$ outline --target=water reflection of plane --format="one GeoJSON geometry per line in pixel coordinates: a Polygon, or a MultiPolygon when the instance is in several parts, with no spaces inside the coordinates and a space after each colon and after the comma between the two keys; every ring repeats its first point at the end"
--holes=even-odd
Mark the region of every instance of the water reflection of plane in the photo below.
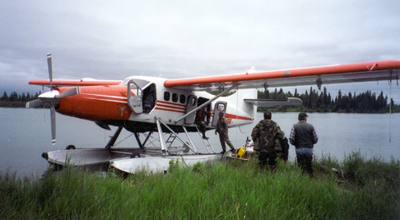
{"type": "Polygon", "coordinates": [[[179,79],[168,79],[140,76],[131,76],[122,81],[84,79],[78,80],[53,80],[51,55],[48,55],[49,79],[30,80],[29,84],[51,87],[51,91],[41,94],[38,99],[27,103],[27,108],[39,106],[46,104],[51,106],[52,139],[54,144],[56,139],[55,112],[70,116],[93,121],[102,128],[108,129],[112,126],[118,126],[117,130],[105,148],[99,149],[76,149],[45,152],[43,156],[52,164],[64,165],[67,157],[71,164],[82,165],[110,164],[115,168],[130,173],[145,167],[154,171],[162,171],[166,169],[170,159],[180,160],[185,164],[190,165],[200,161],[218,159],[222,156],[216,153],[208,140],[202,140],[208,153],[199,153],[189,133],[199,131],[194,123],[196,111],[206,106],[212,113],[207,124],[207,130],[215,129],[219,112],[224,112],[230,127],[249,125],[254,122],[257,106],[300,105],[302,100],[293,97],[283,100],[269,100],[257,99],[257,88],[316,85],[320,88],[322,84],[391,80],[399,80],[400,61],[381,61],[308,68],[228,75],[179,79]],[[112,148],[123,128],[133,133],[140,148],[124,149],[118,149],[112,148]],[[148,148],[146,145],[153,132],[157,132],[160,144],[159,148],[148,148]],[[176,139],[181,142],[181,146],[172,146],[176,139]],[[212,95],[207,91],[220,91],[219,95],[212,95]],[[237,91],[229,96],[224,96],[230,91],[237,91]],[[182,138],[179,133],[185,134],[187,139],[182,138]],[[163,137],[168,134],[168,138],[163,137]]]}

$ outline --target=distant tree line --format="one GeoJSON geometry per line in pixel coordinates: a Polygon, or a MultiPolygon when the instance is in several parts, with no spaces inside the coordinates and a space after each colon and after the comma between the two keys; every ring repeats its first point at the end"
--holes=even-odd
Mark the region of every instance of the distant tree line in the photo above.
{"type": "Polygon", "coordinates": [[[16,92],[15,91],[10,94],[9,96],[6,90],[0,98],[0,107],[25,107],[25,103],[32,100],[39,98],[37,97],[42,93],[38,92],[33,95],[28,92],[26,93],[19,94],[16,92]]]}
{"type": "MultiPolygon", "coordinates": [[[[296,111],[319,112],[335,112],[358,113],[384,113],[389,112],[389,104],[387,95],[384,95],[382,90],[378,96],[370,91],[363,92],[359,94],[353,93],[344,94],[339,90],[337,95],[334,99],[328,92],[325,86],[322,91],[317,91],[311,87],[308,92],[307,89],[304,94],[298,94],[297,90],[296,88],[293,95],[289,92],[285,93],[282,88],[280,90],[276,89],[272,92],[267,89],[263,91],[258,91],[258,99],[284,99],[288,97],[295,97],[300,98],[303,102],[303,106],[279,106],[271,108],[259,108],[259,111],[267,110],[276,111],[296,111]]],[[[391,99],[392,108],[392,112],[400,112],[400,105],[395,105],[393,99],[391,99]]]]}

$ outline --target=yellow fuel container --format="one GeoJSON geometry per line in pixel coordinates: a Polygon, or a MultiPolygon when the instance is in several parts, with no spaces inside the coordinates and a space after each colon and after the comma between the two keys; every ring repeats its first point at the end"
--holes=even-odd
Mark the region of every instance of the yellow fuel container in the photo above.
{"type": "Polygon", "coordinates": [[[242,157],[244,157],[246,152],[246,148],[242,147],[244,148],[241,148],[239,149],[237,154],[236,157],[244,158],[242,157]]]}

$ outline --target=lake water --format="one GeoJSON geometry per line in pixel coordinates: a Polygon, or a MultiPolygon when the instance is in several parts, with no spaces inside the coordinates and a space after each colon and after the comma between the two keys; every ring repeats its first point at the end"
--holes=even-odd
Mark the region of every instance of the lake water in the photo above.
{"type": "MultiPolygon", "coordinates": [[[[57,145],[51,145],[50,118],[50,110],[43,109],[0,108],[0,173],[8,172],[12,173],[17,172],[18,176],[32,175],[39,176],[49,167],[47,161],[40,156],[43,152],[52,150],[63,149],[69,144],[73,144],[77,147],[104,147],[116,129],[109,131],[103,129],[91,122],[61,115],[57,113],[57,145]]],[[[314,124],[319,140],[314,149],[314,155],[318,158],[329,155],[341,161],[344,156],[352,152],[359,152],[367,158],[379,157],[388,162],[392,156],[395,160],[400,159],[400,114],[357,114],[335,113],[309,113],[308,123],[314,124]]],[[[288,137],[292,126],[296,122],[298,113],[273,113],[272,119],[278,123],[288,137]]],[[[243,146],[247,137],[250,137],[253,125],[242,128],[230,128],[229,133],[230,139],[236,148],[243,146]]],[[[137,147],[135,138],[128,132],[124,130],[116,143],[124,139],[117,147],[137,147]]],[[[218,135],[214,135],[214,131],[208,131],[207,134],[216,152],[221,152],[218,135]]],[[[199,151],[205,152],[201,139],[196,134],[192,134],[193,139],[199,151]]],[[[294,160],[295,156],[294,147],[290,146],[289,160],[294,160]]],[[[262,113],[258,113],[256,122],[262,119],[262,113]]],[[[157,142],[153,143],[158,146],[157,142]]]]}

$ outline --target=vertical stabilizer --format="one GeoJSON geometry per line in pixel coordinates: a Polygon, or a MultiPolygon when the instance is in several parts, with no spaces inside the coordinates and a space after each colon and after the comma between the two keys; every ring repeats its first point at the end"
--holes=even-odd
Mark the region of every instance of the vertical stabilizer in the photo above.
{"type": "Polygon", "coordinates": [[[246,103],[243,99],[257,99],[257,89],[240,89],[230,96],[224,98],[223,100],[228,102],[228,113],[241,116],[252,118],[254,119],[256,116],[257,107],[250,103],[246,103]]]}

